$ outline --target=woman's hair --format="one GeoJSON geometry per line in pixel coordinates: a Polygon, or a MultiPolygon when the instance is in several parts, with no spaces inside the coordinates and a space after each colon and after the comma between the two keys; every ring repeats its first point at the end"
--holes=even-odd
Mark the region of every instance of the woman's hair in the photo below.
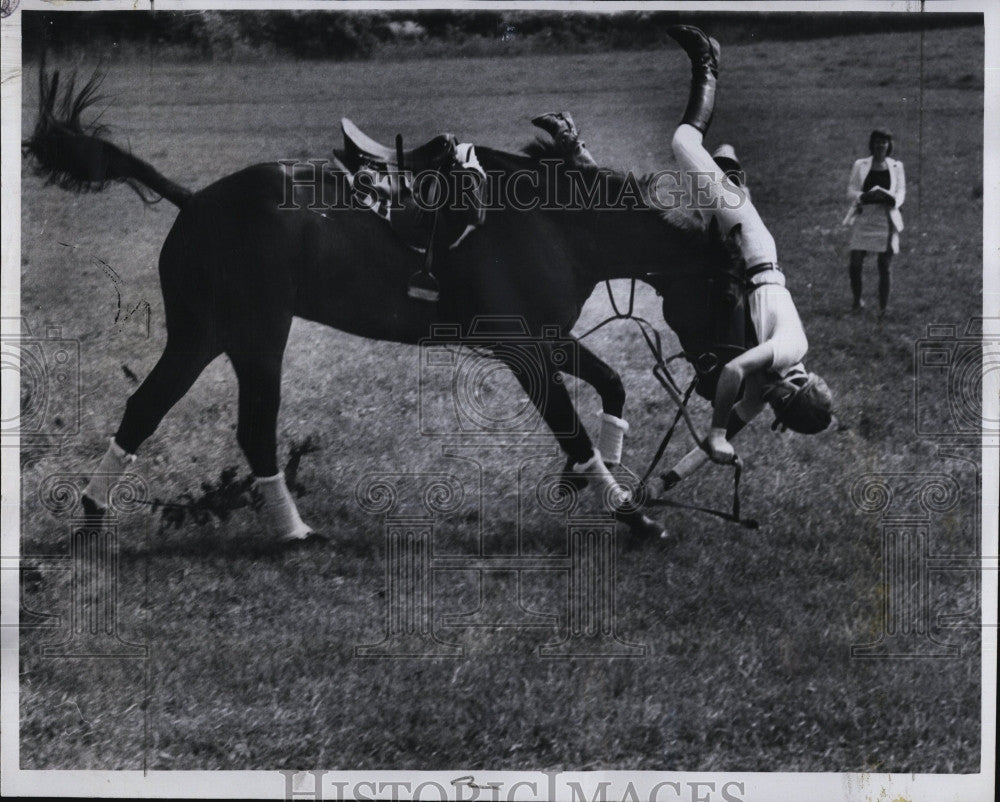
{"type": "Polygon", "coordinates": [[[888,143],[887,156],[891,156],[893,149],[893,136],[891,132],[886,129],[876,129],[871,132],[868,145],[870,153],[873,153],[874,144],[877,139],[886,140],[888,143]]]}

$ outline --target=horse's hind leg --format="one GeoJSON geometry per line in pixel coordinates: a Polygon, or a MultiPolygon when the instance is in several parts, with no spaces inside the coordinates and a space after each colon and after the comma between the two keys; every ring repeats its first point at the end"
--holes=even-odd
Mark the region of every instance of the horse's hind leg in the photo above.
{"type": "Polygon", "coordinates": [[[230,352],[230,356],[239,382],[239,396],[237,440],[247,459],[255,476],[266,477],[275,475],[278,471],[276,434],[277,420],[280,403],[281,354],[244,354],[230,352]]]}
{"type": "Polygon", "coordinates": [[[83,494],[84,508],[91,513],[99,513],[108,507],[108,491],[132,460],[139,447],[154,431],[167,413],[186,393],[204,369],[221,351],[212,345],[211,337],[189,337],[169,337],[165,350],[151,372],[129,399],[120,425],[97,469],[91,478],[83,494]]]}
{"type": "Polygon", "coordinates": [[[282,332],[274,333],[267,346],[260,350],[248,347],[228,351],[239,382],[239,403],[237,440],[248,460],[255,478],[254,488],[261,494],[263,503],[262,514],[269,533],[279,541],[290,542],[308,539],[314,532],[301,518],[286,485],[283,472],[278,470],[276,433],[281,391],[281,377],[282,357],[288,333],[289,320],[282,332]]]}

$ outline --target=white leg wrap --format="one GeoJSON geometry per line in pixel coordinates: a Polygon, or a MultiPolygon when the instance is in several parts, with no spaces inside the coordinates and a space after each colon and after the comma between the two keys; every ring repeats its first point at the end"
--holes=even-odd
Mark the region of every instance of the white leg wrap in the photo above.
{"type": "Polygon", "coordinates": [[[601,412],[601,426],[597,447],[607,465],[617,465],[621,463],[623,442],[624,437],[629,429],[628,423],[624,420],[604,412],[601,412]]]}
{"type": "Polygon", "coordinates": [[[83,492],[98,507],[104,511],[109,507],[109,491],[117,482],[126,469],[137,457],[133,454],[127,454],[111,437],[109,447],[83,492]]]}
{"type": "Polygon", "coordinates": [[[286,485],[283,472],[271,477],[256,477],[254,487],[263,496],[263,504],[261,511],[268,532],[279,540],[283,541],[305,539],[313,530],[302,521],[296,506],[286,485]]]}
{"type": "Polygon", "coordinates": [[[597,486],[603,493],[604,500],[613,511],[619,509],[627,504],[630,499],[629,491],[619,485],[606,466],[599,449],[595,449],[593,457],[585,463],[573,465],[573,472],[584,474],[595,481],[597,486]]]}

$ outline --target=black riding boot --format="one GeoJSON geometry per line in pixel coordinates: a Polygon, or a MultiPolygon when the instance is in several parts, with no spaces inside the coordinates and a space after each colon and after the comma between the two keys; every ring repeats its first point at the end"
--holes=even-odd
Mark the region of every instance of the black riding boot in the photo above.
{"type": "Polygon", "coordinates": [[[692,76],[688,103],[681,123],[693,126],[704,134],[710,125],[714,109],[719,56],[721,51],[718,42],[694,26],[678,25],[668,28],[668,34],[683,47],[691,60],[692,68],[692,76]]]}

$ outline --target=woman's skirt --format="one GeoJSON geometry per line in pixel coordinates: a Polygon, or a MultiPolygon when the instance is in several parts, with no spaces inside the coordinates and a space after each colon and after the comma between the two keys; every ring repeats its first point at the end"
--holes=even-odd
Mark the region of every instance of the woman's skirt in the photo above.
{"type": "Polygon", "coordinates": [[[898,252],[898,234],[890,222],[887,210],[883,207],[877,206],[865,206],[853,224],[853,230],[849,249],[877,253],[889,252],[894,253],[898,252]]]}

